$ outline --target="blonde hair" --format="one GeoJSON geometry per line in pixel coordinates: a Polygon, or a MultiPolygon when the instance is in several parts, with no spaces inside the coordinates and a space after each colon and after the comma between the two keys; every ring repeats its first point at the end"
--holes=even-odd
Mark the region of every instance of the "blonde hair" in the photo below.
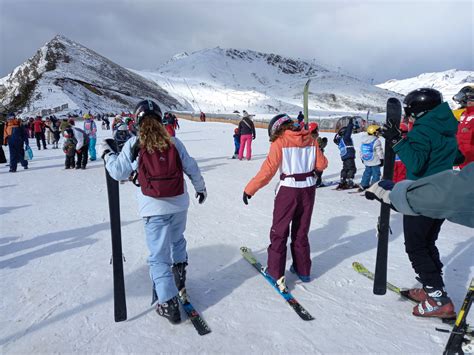
{"type": "Polygon", "coordinates": [[[145,148],[150,154],[157,150],[161,152],[169,148],[173,144],[170,136],[167,131],[164,127],[155,117],[150,116],[146,116],[141,119],[138,135],[140,143],[140,148],[145,148]]]}

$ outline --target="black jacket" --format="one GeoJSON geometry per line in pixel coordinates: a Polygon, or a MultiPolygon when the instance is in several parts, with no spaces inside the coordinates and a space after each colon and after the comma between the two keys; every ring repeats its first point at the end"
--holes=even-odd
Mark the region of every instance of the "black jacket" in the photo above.
{"type": "Polygon", "coordinates": [[[248,117],[245,117],[240,121],[239,126],[239,131],[240,135],[246,135],[251,134],[253,138],[256,138],[256,133],[254,124],[252,120],[248,117]]]}

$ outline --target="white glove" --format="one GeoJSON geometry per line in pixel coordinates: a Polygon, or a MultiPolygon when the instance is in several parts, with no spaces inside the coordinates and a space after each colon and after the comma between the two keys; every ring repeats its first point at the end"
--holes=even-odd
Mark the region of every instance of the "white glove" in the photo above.
{"type": "Polygon", "coordinates": [[[365,197],[370,200],[375,199],[382,203],[391,204],[390,198],[389,197],[390,193],[393,188],[394,184],[391,180],[382,180],[369,187],[365,192],[365,197]]]}
{"type": "Polygon", "coordinates": [[[110,154],[110,153],[114,153],[115,155],[115,151],[113,146],[117,146],[115,145],[115,141],[111,138],[107,138],[106,140],[105,138],[99,146],[99,154],[103,160],[104,158],[105,162],[110,154]]]}
{"type": "Polygon", "coordinates": [[[207,197],[207,191],[205,190],[201,192],[196,192],[195,196],[198,200],[199,204],[203,204],[207,197]]]}

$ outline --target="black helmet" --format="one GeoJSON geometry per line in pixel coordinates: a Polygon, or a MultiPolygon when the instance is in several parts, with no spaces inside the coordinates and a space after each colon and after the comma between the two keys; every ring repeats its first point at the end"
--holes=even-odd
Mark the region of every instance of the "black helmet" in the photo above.
{"type": "Polygon", "coordinates": [[[160,124],[162,121],[162,113],[160,108],[154,101],[150,100],[143,100],[138,103],[136,107],[134,112],[138,125],[140,125],[143,117],[149,115],[154,117],[159,120],[160,124]]]}
{"type": "Polygon", "coordinates": [[[282,124],[291,121],[292,123],[292,119],[285,113],[283,113],[277,115],[273,117],[269,123],[268,128],[268,134],[270,138],[274,133],[282,124]],[[274,124],[277,123],[276,125],[274,124]]]}
{"type": "Polygon", "coordinates": [[[412,117],[417,118],[421,117],[422,115],[431,110],[442,103],[443,99],[442,94],[438,91],[434,89],[430,88],[421,88],[410,92],[406,96],[403,102],[405,114],[412,117]]]}
{"type": "Polygon", "coordinates": [[[474,86],[465,86],[452,98],[454,101],[461,105],[461,107],[465,107],[467,105],[467,101],[474,100],[474,86]]]}

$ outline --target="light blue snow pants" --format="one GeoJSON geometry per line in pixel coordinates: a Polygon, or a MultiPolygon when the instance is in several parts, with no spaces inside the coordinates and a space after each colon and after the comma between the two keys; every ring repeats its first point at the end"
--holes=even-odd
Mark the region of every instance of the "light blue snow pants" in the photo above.
{"type": "Polygon", "coordinates": [[[367,188],[380,180],[381,175],[381,171],[380,166],[366,166],[361,180],[361,184],[360,184],[363,188],[367,188]]]}
{"type": "Polygon", "coordinates": [[[148,259],[148,263],[150,267],[150,277],[154,283],[156,292],[160,303],[164,303],[178,294],[171,268],[173,263],[187,262],[186,243],[184,236],[186,224],[187,214],[187,210],[178,213],[153,216],[144,218],[144,225],[147,243],[150,253],[148,259]]]}
{"type": "Polygon", "coordinates": [[[96,138],[90,138],[89,145],[89,156],[91,161],[95,161],[96,159],[96,138]]]}

